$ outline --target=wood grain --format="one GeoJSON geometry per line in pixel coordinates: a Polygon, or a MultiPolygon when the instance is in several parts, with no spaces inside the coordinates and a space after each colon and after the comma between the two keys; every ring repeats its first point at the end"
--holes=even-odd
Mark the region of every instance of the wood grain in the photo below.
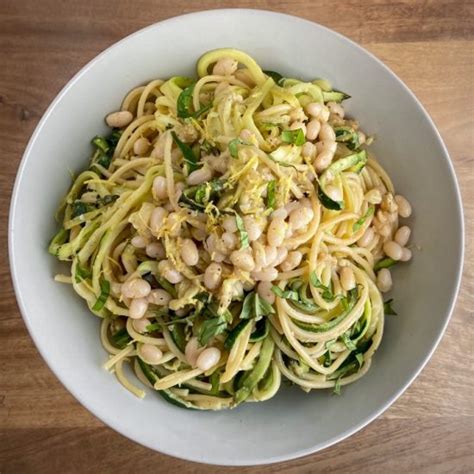
{"type": "Polygon", "coordinates": [[[393,1],[387,0],[339,1],[283,0],[173,2],[138,0],[105,1],[2,0],[0,8],[0,136],[2,163],[0,174],[0,447],[0,473],[61,472],[164,472],[168,473],[239,472],[247,473],[380,472],[468,473],[474,471],[473,327],[472,318],[474,303],[474,156],[474,87],[473,24],[474,3],[469,1],[393,1]],[[261,8],[295,14],[323,24],[354,39],[379,57],[401,77],[421,100],[436,123],[449,149],[461,186],[465,208],[467,247],[462,287],[452,320],[440,345],[427,367],[405,394],[379,419],[351,438],[320,453],[291,462],[256,468],[226,469],[189,463],[152,452],[124,438],[106,427],[75,401],[50,372],[34,347],[19,314],[10,280],[7,253],[7,225],[10,196],[17,168],[28,139],[43,112],[60,89],[80,67],[113,42],[146,25],[178,14],[217,7],[238,7],[261,8]]]}

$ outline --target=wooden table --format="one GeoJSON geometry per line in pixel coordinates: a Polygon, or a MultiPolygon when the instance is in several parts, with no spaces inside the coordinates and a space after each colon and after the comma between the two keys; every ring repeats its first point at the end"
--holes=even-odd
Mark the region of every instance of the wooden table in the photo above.
{"type": "Polygon", "coordinates": [[[469,1],[415,1],[369,0],[359,1],[305,0],[293,1],[277,0],[202,2],[135,0],[108,1],[103,0],[61,1],[57,0],[1,0],[0,5],[0,144],[2,165],[0,176],[0,473],[59,472],[161,472],[165,473],[236,472],[394,472],[474,472],[473,330],[472,323],[474,284],[473,224],[474,220],[474,176],[473,3],[469,1]],[[409,389],[384,415],[353,437],[320,453],[291,462],[266,467],[235,469],[209,467],[179,460],[153,452],[126,439],[105,426],[81,406],[54,377],[37,352],[26,330],[18,310],[10,279],[7,257],[7,224],[10,196],[18,166],[27,141],[47,106],[67,81],[87,62],[105,48],[129,33],[157,21],[186,12],[219,7],[256,7],[299,15],[332,28],[353,39],[378,56],[402,78],[424,104],[439,128],[453,159],[463,194],[466,220],[467,244],[463,284],[453,317],[441,344],[427,367],[409,389]]]}

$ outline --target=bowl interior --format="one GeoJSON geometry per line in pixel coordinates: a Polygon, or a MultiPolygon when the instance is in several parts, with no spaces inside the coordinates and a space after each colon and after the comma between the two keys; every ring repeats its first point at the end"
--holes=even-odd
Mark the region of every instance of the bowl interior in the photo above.
{"type": "Polygon", "coordinates": [[[255,10],[218,10],[178,17],[147,28],[125,39],[103,53],[82,70],[61,93],[44,116],[28,147],[19,172],[12,204],[10,226],[10,254],[15,286],[23,315],[37,346],[51,368],[78,400],[106,423],[126,436],[151,448],[179,457],[202,462],[233,465],[267,463],[296,457],[326,447],[361,428],[390,405],[420,370],[434,349],[446,325],[457,290],[462,258],[462,214],[456,182],[446,150],[433,124],[412,94],[390,71],[371,55],[343,37],[320,26],[294,17],[255,10]],[[325,392],[304,393],[298,389],[285,388],[270,402],[244,405],[233,411],[210,413],[183,410],[167,404],[153,392],[140,402],[100,367],[106,356],[99,342],[99,322],[69,287],[52,281],[58,264],[45,251],[56,227],[53,216],[58,203],[70,184],[70,173],[86,168],[91,150],[89,143],[91,137],[105,131],[103,119],[107,112],[117,109],[124,95],[133,87],[154,78],[194,74],[195,61],[203,52],[218,47],[235,47],[250,53],[264,68],[279,71],[284,75],[307,78],[324,77],[353,97],[347,104],[348,110],[376,140],[372,149],[392,178],[398,191],[410,198],[415,212],[409,223],[413,228],[413,241],[420,250],[415,252],[413,262],[395,269],[393,298],[399,315],[387,317],[385,335],[370,371],[362,380],[344,389],[341,397],[325,392]]]}

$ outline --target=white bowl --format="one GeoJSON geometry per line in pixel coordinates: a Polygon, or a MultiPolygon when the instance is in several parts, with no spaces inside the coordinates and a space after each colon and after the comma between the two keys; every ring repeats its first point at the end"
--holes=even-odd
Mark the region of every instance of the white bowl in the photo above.
{"type": "Polygon", "coordinates": [[[214,10],[177,17],[143,29],[112,46],[83,68],[67,85],[47,110],[31,139],[18,172],[11,208],[9,236],[11,265],[16,293],[26,325],[44,359],[63,384],[84,406],[112,428],[135,441],[163,453],[190,460],[215,464],[242,465],[276,462],[302,456],[330,446],[364,427],[398,398],[425,365],[442,336],[452,310],[459,284],[463,253],[463,222],[460,196],[450,159],[436,128],[419,102],[403,83],[376,58],[343,36],[316,24],[294,17],[257,10],[214,10]],[[306,394],[297,389],[284,389],[270,402],[244,405],[235,410],[214,413],[188,411],[169,405],[152,392],[142,402],[122,388],[101,366],[106,356],[99,342],[99,322],[69,287],[52,281],[58,263],[45,251],[56,227],[53,216],[58,203],[70,185],[70,171],[77,172],[87,166],[91,150],[88,140],[105,129],[102,117],[118,107],[123,96],[136,85],[154,78],[193,74],[195,62],[204,51],[219,47],[237,47],[253,55],[262,66],[295,77],[329,79],[336,87],[353,95],[347,108],[377,140],[372,148],[391,176],[398,190],[409,198],[414,206],[413,241],[420,247],[411,263],[395,269],[393,297],[399,316],[388,316],[383,341],[368,375],[336,396],[326,391],[306,394]]]}

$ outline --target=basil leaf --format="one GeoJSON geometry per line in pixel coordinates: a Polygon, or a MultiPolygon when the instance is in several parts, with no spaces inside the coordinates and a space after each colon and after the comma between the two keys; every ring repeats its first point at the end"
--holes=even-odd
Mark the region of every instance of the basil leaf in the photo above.
{"type": "Polygon", "coordinates": [[[83,280],[90,278],[92,274],[91,273],[87,268],[83,268],[78,263],[76,266],[75,279],[76,283],[80,283],[83,280]]]}
{"type": "Polygon", "coordinates": [[[283,290],[277,286],[273,285],[275,286],[272,286],[271,291],[277,296],[284,299],[287,299],[295,301],[299,301],[299,295],[297,291],[291,290],[283,290]]]}
{"type": "Polygon", "coordinates": [[[229,142],[228,146],[230,154],[233,158],[237,158],[238,156],[238,145],[243,143],[241,139],[237,138],[235,138],[229,142]]]}
{"type": "Polygon", "coordinates": [[[267,191],[266,204],[267,208],[274,209],[275,209],[276,205],[276,180],[272,180],[268,182],[267,187],[267,191]]]}
{"type": "Polygon", "coordinates": [[[396,313],[392,306],[393,302],[393,299],[390,299],[384,302],[384,314],[387,315],[398,315],[397,311],[396,313]]]}
{"type": "Polygon", "coordinates": [[[147,333],[150,333],[159,330],[161,330],[163,324],[156,322],[148,325],[147,325],[145,329],[147,333]]]}
{"type": "Polygon", "coordinates": [[[362,366],[364,362],[364,358],[363,354],[359,352],[355,354],[356,359],[359,364],[359,367],[363,367],[362,366]]]}
{"type": "Polygon", "coordinates": [[[96,201],[96,205],[99,207],[102,207],[110,204],[116,201],[119,197],[118,195],[107,195],[103,197],[99,197],[96,201]]]}
{"type": "Polygon", "coordinates": [[[329,302],[333,301],[336,297],[329,288],[322,284],[318,277],[317,276],[315,271],[312,271],[310,275],[310,281],[312,286],[316,288],[321,289],[323,290],[322,295],[321,295],[323,299],[329,302]]]}
{"type": "Polygon", "coordinates": [[[360,145],[359,136],[357,132],[353,129],[349,127],[343,126],[341,127],[337,127],[334,129],[336,137],[336,141],[344,143],[350,150],[356,150],[360,145]]]}
{"type": "Polygon", "coordinates": [[[91,141],[92,144],[98,149],[105,153],[106,153],[110,150],[110,146],[106,138],[101,136],[95,136],[91,141]]]}
{"type": "Polygon", "coordinates": [[[180,140],[177,135],[173,130],[171,133],[174,141],[181,151],[183,155],[185,162],[187,166],[188,174],[200,168],[199,161],[195,154],[190,146],[180,140]]]}
{"type": "Polygon", "coordinates": [[[249,319],[253,318],[257,321],[263,317],[275,312],[271,304],[255,292],[251,292],[245,297],[240,315],[240,319],[249,319]]]}
{"type": "Polygon", "coordinates": [[[92,205],[78,200],[73,202],[72,206],[72,210],[71,217],[74,218],[84,214],[91,211],[95,209],[96,208],[92,205]]]}
{"type": "Polygon", "coordinates": [[[304,144],[306,140],[305,139],[305,135],[302,129],[300,127],[299,129],[293,130],[286,130],[282,132],[281,137],[282,141],[286,143],[293,144],[300,146],[304,144]]]}
{"type": "Polygon", "coordinates": [[[211,109],[212,105],[213,104],[209,104],[204,106],[203,106],[197,111],[192,114],[192,117],[196,119],[211,109]]]}
{"type": "Polygon", "coordinates": [[[270,77],[274,80],[277,85],[281,85],[282,81],[284,80],[284,78],[280,73],[270,70],[264,70],[263,73],[270,77]]]}
{"type": "Polygon", "coordinates": [[[347,333],[344,333],[341,338],[344,344],[348,350],[353,351],[357,349],[357,348],[354,342],[352,341],[347,333]]]}
{"type": "Polygon", "coordinates": [[[111,336],[111,340],[113,344],[114,345],[120,349],[124,349],[128,343],[132,340],[126,329],[127,328],[123,328],[111,336]]]}
{"type": "Polygon", "coordinates": [[[110,283],[109,281],[104,279],[100,282],[100,286],[101,292],[98,298],[92,308],[93,311],[99,311],[103,309],[110,293],[110,283]]]}
{"type": "Polygon", "coordinates": [[[339,378],[337,378],[334,386],[333,393],[337,395],[340,395],[341,393],[341,386],[340,381],[342,377],[341,375],[339,378]]]}
{"type": "Polygon", "coordinates": [[[363,216],[359,219],[353,224],[353,231],[355,232],[359,230],[363,225],[367,219],[373,215],[375,211],[375,207],[373,206],[372,206],[368,208],[368,209],[364,216],[363,216]]]}
{"type": "Polygon", "coordinates": [[[241,245],[241,248],[248,248],[249,246],[249,241],[248,234],[245,228],[245,226],[243,220],[239,214],[235,213],[236,224],[239,232],[241,245]]]}
{"type": "Polygon", "coordinates": [[[374,267],[374,271],[377,271],[383,268],[389,268],[396,264],[398,262],[388,257],[385,258],[377,262],[374,267]]]}
{"type": "Polygon", "coordinates": [[[192,112],[190,111],[192,103],[192,98],[195,85],[194,83],[187,87],[182,91],[178,97],[177,102],[177,116],[180,118],[187,118],[192,116],[192,112]]]}
{"type": "Polygon", "coordinates": [[[206,345],[212,338],[222,333],[226,330],[227,326],[227,322],[225,321],[223,316],[219,316],[219,317],[206,320],[201,326],[198,337],[199,344],[202,346],[206,345]]]}

